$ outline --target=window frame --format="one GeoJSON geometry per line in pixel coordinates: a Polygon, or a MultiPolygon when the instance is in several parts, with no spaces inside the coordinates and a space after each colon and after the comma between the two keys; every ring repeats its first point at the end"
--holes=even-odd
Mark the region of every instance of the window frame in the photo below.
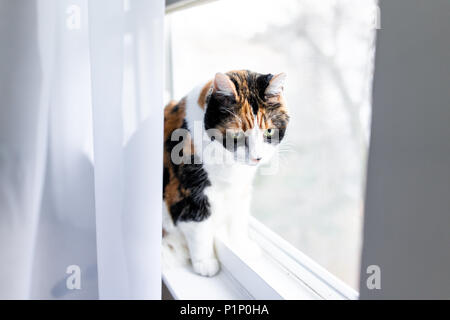
{"type": "MultiPolygon", "coordinates": [[[[221,264],[221,272],[216,276],[209,278],[199,276],[193,273],[190,267],[182,266],[162,271],[162,281],[172,297],[180,300],[203,299],[262,299],[269,300],[292,299],[343,300],[355,300],[359,298],[359,293],[278,235],[254,217],[250,217],[249,226],[249,237],[262,248],[263,254],[256,259],[249,259],[234,251],[222,235],[215,237],[216,252],[221,264]]],[[[166,0],[166,14],[191,7],[218,0],[166,0]]],[[[167,60],[166,65],[167,78],[169,82],[170,98],[173,98],[172,52],[172,43],[166,43],[166,51],[167,60]]],[[[169,42],[171,38],[169,33],[169,42]]]]}
{"type": "Polygon", "coordinates": [[[250,259],[233,250],[223,235],[219,234],[215,239],[215,249],[221,264],[221,272],[216,276],[208,278],[194,274],[190,266],[181,266],[167,270],[163,270],[163,281],[173,298],[183,300],[206,299],[287,300],[358,300],[358,292],[339,279],[310,258],[294,247],[256,219],[251,217],[249,225],[249,237],[261,247],[263,253],[260,257],[250,259]]]}
{"type": "Polygon", "coordinates": [[[218,0],[165,0],[166,12],[166,14],[169,13],[179,10],[185,9],[194,6],[200,5],[209,2],[216,1],[218,0]]]}

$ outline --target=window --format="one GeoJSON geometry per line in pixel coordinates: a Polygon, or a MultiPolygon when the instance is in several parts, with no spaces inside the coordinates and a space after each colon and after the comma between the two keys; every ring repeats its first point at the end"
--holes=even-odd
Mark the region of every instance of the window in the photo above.
{"type": "Polygon", "coordinates": [[[281,145],[278,172],[274,175],[256,176],[251,214],[256,218],[255,224],[262,224],[329,271],[354,289],[358,286],[366,154],[368,149],[370,106],[370,92],[372,77],[376,12],[376,1],[344,0],[315,1],[311,0],[218,0],[176,11],[167,15],[168,64],[167,93],[174,99],[180,99],[196,85],[212,78],[216,72],[244,69],[265,73],[286,72],[288,76],[285,94],[291,118],[286,139],[281,145]]]}

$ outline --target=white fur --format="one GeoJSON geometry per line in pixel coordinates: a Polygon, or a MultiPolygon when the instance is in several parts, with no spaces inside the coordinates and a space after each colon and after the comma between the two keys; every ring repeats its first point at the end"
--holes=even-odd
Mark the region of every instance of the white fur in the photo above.
{"type": "MultiPolygon", "coordinates": [[[[193,135],[195,151],[209,149],[225,156],[226,163],[216,163],[207,157],[202,158],[204,168],[212,185],[205,189],[211,208],[211,217],[201,222],[179,222],[175,228],[165,220],[170,219],[170,215],[166,211],[164,220],[167,227],[166,231],[170,233],[182,233],[189,249],[189,253],[194,271],[201,275],[212,276],[219,271],[219,264],[214,252],[214,237],[220,227],[226,227],[231,245],[244,253],[249,252],[258,252],[258,248],[249,240],[247,230],[251,199],[252,183],[258,164],[269,160],[275,151],[275,147],[263,142],[263,132],[256,123],[253,129],[246,133],[249,137],[250,159],[242,157],[235,161],[231,153],[224,148],[222,144],[216,141],[212,142],[205,133],[203,121],[204,111],[198,104],[198,98],[203,86],[198,86],[188,94],[186,101],[186,121],[189,129],[193,135]],[[259,157],[262,161],[255,161],[259,157]]],[[[184,245],[170,243],[176,241],[181,241],[180,237],[170,235],[164,242],[163,258],[170,256],[168,246],[171,244],[172,250],[182,248],[184,245]]]]}

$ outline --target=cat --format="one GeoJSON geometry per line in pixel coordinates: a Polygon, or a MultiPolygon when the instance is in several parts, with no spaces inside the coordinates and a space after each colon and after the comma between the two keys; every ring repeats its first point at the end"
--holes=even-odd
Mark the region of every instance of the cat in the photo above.
{"type": "Polygon", "coordinates": [[[220,265],[214,250],[214,238],[218,229],[225,225],[230,240],[235,247],[243,250],[252,251],[258,250],[248,237],[247,231],[251,197],[252,181],[258,166],[269,161],[276,152],[278,145],[285,135],[289,118],[283,94],[283,88],[286,75],[282,73],[275,75],[258,73],[246,70],[241,70],[224,73],[217,73],[213,79],[195,88],[177,103],[172,101],[164,109],[164,151],[163,196],[165,204],[163,220],[163,237],[169,238],[171,233],[178,232],[184,237],[192,266],[195,272],[203,276],[213,276],[219,271],[220,265]]]}

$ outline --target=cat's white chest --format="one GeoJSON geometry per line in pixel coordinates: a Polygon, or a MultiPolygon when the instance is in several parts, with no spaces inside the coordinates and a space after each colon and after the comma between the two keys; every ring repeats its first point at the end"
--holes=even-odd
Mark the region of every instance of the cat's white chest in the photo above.
{"type": "Polygon", "coordinates": [[[232,216],[237,213],[248,214],[253,178],[257,168],[243,165],[236,165],[232,166],[220,165],[209,166],[205,164],[205,169],[211,184],[205,191],[211,206],[211,217],[217,226],[225,222],[232,216]]]}
{"type": "Polygon", "coordinates": [[[251,184],[254,176],[256,172],[256,167],[240,164],[212,164],[204,163],[204,167],[212,184],[222,185],[225,188],[238,188],[246,184],[251,184]]]}

